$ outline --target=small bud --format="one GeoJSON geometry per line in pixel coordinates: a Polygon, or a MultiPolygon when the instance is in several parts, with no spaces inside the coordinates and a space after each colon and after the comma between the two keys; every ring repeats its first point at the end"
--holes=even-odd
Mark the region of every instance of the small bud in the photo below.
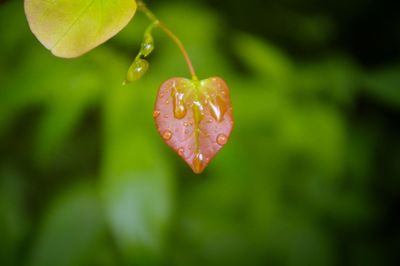
{"type": "Polygon", "coordinates": [[[144,36],[143,43],[142,41],[140,53],[141,54],[145,57],[147,57],[154,49],[154,41],[152,36],[150,33],[146,33],[144,36]]]}
{"type": "Polygon", "coordinates": [[[149,65],[148,61],[145,60],[140,58],[136,58],[128,70],[124,84],[124,85],[131,82],[139,80],[147,71],[149,67],[149,65]]]}

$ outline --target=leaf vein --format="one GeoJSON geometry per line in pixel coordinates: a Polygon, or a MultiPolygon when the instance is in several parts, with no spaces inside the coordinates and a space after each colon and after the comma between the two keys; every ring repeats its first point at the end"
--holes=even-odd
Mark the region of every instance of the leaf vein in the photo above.
{"type": "Polygon", "coordinates": [[[65,38],[72,29],[79,21],[90,7],[93,5],[96,0],[92,0],[83,10],[68,28],[62,35],[55,43],[51,49],[52,50],[65,38]]]}

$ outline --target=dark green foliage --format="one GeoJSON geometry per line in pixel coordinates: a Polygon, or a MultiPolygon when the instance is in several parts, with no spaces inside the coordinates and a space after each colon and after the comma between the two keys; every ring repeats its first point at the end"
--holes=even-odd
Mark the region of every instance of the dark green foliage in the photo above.
{"type": "MultiPolygon", "coordinates": [[[[236,126],[228,144],[200,176],[194,175],[160,139],[152,121],[154,96],[161,81],[173,76],[186,76],[186,67],[177,50],[162,34],[154,32],[158,49],[151,54],[152,72],[128,87],[121,86],[131,59],[139,48],[148,21],[140,15],[112,41],[80,58],[66,61],[54,57],[38,43],[29,31],[20,1],[7,1],[0,7],[0,265],[296,265],[395,265],[400,241],[398,225],[400,145],[399,115],[400,105],[400,72],[398,64],[379,62],[379,66],[361,63],[360,55],[346,49],[323,46],[352,22],[343,25],[323,15],[323,7],[320,16],[305,18],[300,7],[292,6],[300,15],[288,8],[288,0],[277,10],[286,11],[288,24],[276,24],[276,17],[261,17],[266,32],[272,28],[289,38],[271,42],[249,33],[240,33],[224,24],[218,8],[214,13],[189,1],[179,4],[169,2],[156,8],[157,12],[185,43],[201,76],[222,75],[230,85],[236,126]],[[318,53],[312,53],[303,47],[317,47],[318,53]]],[[[241,14],[249,19],[241,20],[244,30],[255,14],[241,14]]],[[[370,51],[377,56],[390,50],[370,51]]],[[[232,1],[231,13],[240,2],[232,1]]],[[[361,1],[350,1],[349,8],[361,1]]],[[[255,31],[263,29],[253,25],[255,31]]]]}

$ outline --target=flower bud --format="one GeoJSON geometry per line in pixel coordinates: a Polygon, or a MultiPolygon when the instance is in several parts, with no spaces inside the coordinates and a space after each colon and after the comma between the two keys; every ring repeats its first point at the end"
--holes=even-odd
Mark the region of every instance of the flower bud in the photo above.
{"type": "Polygon", "coordinates": [[[140,53],[145,57],[147,57],[154,49],[154,41],[152,36],[150,33],[146,33],[144,36],[143,43],[142,41],[140,53]]]}
{"type": "Polygon", "coordinates": [[[136,58],[128,70],[124,84],[139,80],[147,71],[149,67],[149,65],[148,61],[145,60],[140,58],[136,58]]]}

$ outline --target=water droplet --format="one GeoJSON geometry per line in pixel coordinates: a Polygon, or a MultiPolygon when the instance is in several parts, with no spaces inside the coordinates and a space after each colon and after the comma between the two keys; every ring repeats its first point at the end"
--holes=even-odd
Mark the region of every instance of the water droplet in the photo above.
{"type": "Polygon", "coordinates": [[[199,124],[202,119],[204,114],[203,109],[204,109],[202,104],[198,100],[194,101],[192,107],[194,119],[194,123],[197,124],[199,124]]]}
{"type": "Polygon", "coordinates": [[[187,129],[185,129],[184,133],[187,134],[189,134],[190,131],[187,129]]]}
{"type": "Polygon", "coordinates": [[[184,94],[175,87],[172,93],[173,100],[174,116],[178,119],[182,119],[186,114],[186,108],[184,104],[184,94]]]}
{"type": "Polygon", "coordinates": [[[207,120],[208,123],[212,123],[213,121],[210,119],[207,120]]]}
{"type": "Polygon", "coordinates": [[[156,110],[153,112],[153,118],[157,118],[160,114],[160,111],[156,110]]]}
{"type": "Polygon", "coordinates": [[[162,134],[162,138],[167,141],[171,139],[172,135],[171,131],[167,130],[163,132],[165,133],[162,134]]]}
{"type": "Polygon", "coordinates": [[[165,95],[163,93],[159,93],[159,97],[161,98],[165,95]]]}
{"type": "Polygon", "coordinates": [[[226,144],[228,139],[227,140],[227,136],[223,134],[220,134],[218,135],[216,140],[217,144],[221,145],[221,146],[226,144]]]}
{"type": "Polygon", "coordinates": [[[186,113],[186,108],[182,105],[177,105],[174,109],[174,114],[176,118],[181,119],[185,117],[186,113]]]}
{"type": "Polygon", "coordinates": [[[221,122],[223,118],[227,108],[225,101],[219,96],[217,96],[216,95],[215,100],[211,101],[211,99],[209,104],[211,109],[211,115],[219,122],[221,122]]]}
{"type": "Polygon", "coordinates": [[[165,104],[169,104],[169,100],[167,100],[166,99],[165,104]]]}
{"type": "Polygon", "coordinates": [[[183,156],[184,154],[184,149],[183,148],[179,148],[178,150],[178,154],[179,156],[183,156]]]}
{"type": "Polygon", "coordinates": [[[184,122],[183,124],[186,128],[187,126],[188,128],[189,124],[188,122],[184,122]]]}
{"type": "Polygon", "coordinates": [[[201,173],[203,169],[203,165],[204,161],[203,154],[201,153],[197,153],[194,158],[193,161],[193,168],[194,172],[199,174],[200,173],[201,173]]]}
{"type": "Polygon", "coordinates": [[[165,113],[164,118],[169,118],[168,114],[166,114],[165,113]]]}
{"type": "Polygon", "coordinates": [[[193,102],[194,106],[200,111],[203,112],[203,108],[204,110],[202,103],[201,102],[196,100],[196,101],[193,102]]]}

